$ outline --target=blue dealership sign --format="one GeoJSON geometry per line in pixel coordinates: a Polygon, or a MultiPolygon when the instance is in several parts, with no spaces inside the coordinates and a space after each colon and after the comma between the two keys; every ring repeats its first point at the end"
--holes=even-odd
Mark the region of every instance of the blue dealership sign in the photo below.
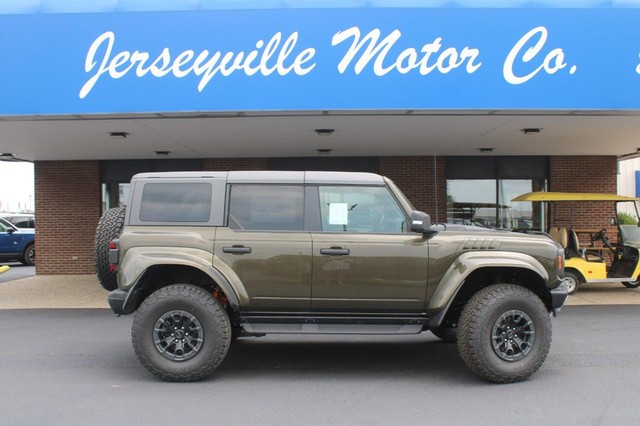
{"type": "Polygon", "coordinates": [[[639,110],[640,100],[640,9],[583,9],[356,8],[346,9],[288,9],[59,14],[0,15],[0,115],[88,114],[221,111],[382,110],[490,110],[494,109],[525,110],[639,110]]]}

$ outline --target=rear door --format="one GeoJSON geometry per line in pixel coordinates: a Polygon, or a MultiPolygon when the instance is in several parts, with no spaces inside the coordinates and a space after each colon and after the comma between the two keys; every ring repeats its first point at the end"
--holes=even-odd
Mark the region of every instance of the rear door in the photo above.
{"type": "Polygon", "coordinates": [[[214,263],[221,262],[233,271],[246,290],[250,302],[246,309],[250,311],[307,311],[310,306],[311,284],[311,238],[309,232],[304,230],[304,188],[302,184],[234,184],[229,186],[227,222],[229,226],[217,228],[214,263]]]}

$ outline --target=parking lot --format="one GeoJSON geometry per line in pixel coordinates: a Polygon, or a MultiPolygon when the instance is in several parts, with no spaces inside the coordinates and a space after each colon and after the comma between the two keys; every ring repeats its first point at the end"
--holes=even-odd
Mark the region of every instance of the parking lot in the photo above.
{"type": "Polygon", "coordinates": [[[581,289],[553,322],[554,336],[550,354],[540,370],[527,382],[508,385],[495,385],[474,377],[460,360],[455,345],[442,343],[429,333],[407,336],[313,336],[273,335],[260,338],[244,338],[233,344],[225,361],[212,377],[200,383],[178,384],[159,382],[138,363],[130,343],[131,316],[117,317],[106,308],[105,293],[92,276],[35,277],[0,284],[0,337],[5,344],[0,347],[0,396],[3,402],[2,424],[155,424],[181,423],[200,424],[486,424],[636,424],[638,413],[635,398],[640,373],[637,367],[640,349],[635,323],[640,313],[640,291],[609,284],[581,289]]]}

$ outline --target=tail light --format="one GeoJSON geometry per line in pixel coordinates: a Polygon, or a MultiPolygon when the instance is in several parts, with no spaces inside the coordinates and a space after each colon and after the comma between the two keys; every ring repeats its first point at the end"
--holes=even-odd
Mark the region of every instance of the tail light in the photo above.
{"type": "Polygon", "coordinates": [[[117,239],[110,242],[108,246],[108,252],[109,270],[114,273],[117,269],[117,266],[119,262],[119,243],[117,239]]]}

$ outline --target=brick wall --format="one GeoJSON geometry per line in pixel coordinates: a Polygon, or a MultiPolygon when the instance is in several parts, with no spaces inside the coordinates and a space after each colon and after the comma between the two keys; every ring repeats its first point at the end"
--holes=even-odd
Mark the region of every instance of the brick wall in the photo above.
{"type": "Polygon", "coordinates": [[[100,201],[101,197],[99,167],[99,161],[46,161],[35,163],[35,210],[37,215],[36,224],[36,273],[45,275],[64,274],[95,274],[93,249],[96,226],[100,216],[100,201]]]}
{"type": "Polygon", "coordinates": [[[379,157],[379,173],[390,178],[410,200],[418,210],[426,211],[431,217],[432,222],[446,222],[446,158],[438,156],[435,160],[435,174],[434,170],[434,156],[410,156],[408,157],[379,157]]]}
{"type": "MultiPolygon", "coordinates": [[[[550,171],[549,190],[556,192],[587,192],[617,194],[617,158],[613,156],[556,156],[550,158],[550,171]]],[[[581,202],[573,204],[573,215],[569,203],[554,203],[549,212],[551,224],[568,227],[572,225],[574,229],[607,229],[613,241],[617,241],[617,230],[615,226],[607,226],[614,216],[613,203],[609,202],[581,202]],[[571,215],[573,220],[571,225],[571,215]]],[[[581,245],[590,242],[581,235],[581,245]]]]}

